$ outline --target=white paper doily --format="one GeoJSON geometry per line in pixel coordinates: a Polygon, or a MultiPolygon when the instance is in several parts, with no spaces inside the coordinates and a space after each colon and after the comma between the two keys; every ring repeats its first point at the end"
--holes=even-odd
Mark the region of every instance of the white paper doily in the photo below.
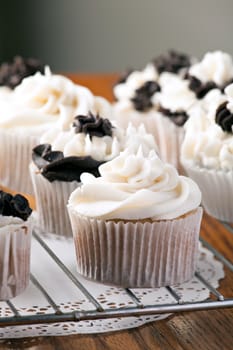
{"type": "MultiPolygon", "coordinates": [[[[33,274],[46,290],[62,311],[67,312],[75,310],[94,310],[95,307],[64,273],[37,241],[33,238],[32,243],[32,249],[31,270],[33,274]]],[[[5,327],[0,329],[0,339],[60,335],[68,335],[80,333],[99,333],[119,330],[137,327],[146,323],[166,318],[170,314],[162,315],[120,318],[100,320],[50,324],[5,327]]],[[[78,275],[76,271],[76,259],[72,240],[50,238],[43,239],[75,276],[76,275],[82,283],[98,301],[104,309],[115,308],[125,308],[135,306],[132,300],[124,289],[96,283],[85,279],[78,275]]],[[[30,282],[29,286],[23,294],[13,299],[13,303],[21,315],[53,313],[54,311],[40,291],[30,282]]],[[[212,253],[208,250],[200,246],[200,251],[197,269],[208,282],[216,289],[219,285],[219,280],[224,277],[223,265],[215,259],[212,253]]],[[[209,295],[209,290],[195,277],[190,281],[178,286],[172,286],[183,302],[188,302],[201,301],[207,299],[209,295]]],[[[170,294],[166,288],[149,289],[132,289],[134,293],[144,305],[177,303],[176,299],[170,294]]],[[[0,316],[12,316],[9,306],[4,302],[0,302],[0,316]]]]}

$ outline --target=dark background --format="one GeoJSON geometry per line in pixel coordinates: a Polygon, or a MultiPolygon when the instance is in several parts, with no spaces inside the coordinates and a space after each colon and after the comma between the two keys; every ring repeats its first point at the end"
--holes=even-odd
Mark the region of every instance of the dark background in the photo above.
{"type": "Polygon", "coordinates": [[[232,34],[233,30],[233,0],[198,0],[194,1],[184,0],[170,1],[142,0],[28,0],[0,0],[0,61],[9,60],[16,54],[20,54],[26,57],[32,56],[40,58],[43,62],[49,64],[54,71],[67,72],[96,72],[119,71],[129,67],[136,68],[142,67],[154,56],[170,48],[175,48],[201,58],[205,51],[219,49],[233,54],[232,34]]]}

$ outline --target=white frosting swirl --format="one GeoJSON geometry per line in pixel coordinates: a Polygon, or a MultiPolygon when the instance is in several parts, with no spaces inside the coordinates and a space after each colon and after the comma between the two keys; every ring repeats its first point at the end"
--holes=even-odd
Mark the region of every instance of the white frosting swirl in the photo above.
{"type": "Polygon", "coordinates": [[[187,112],[190,107],[196,102],[196,98],[195,93],[191,91],[188,87],[189,82],[180,78],[179,76],[168,72],[160,74],[159,83],[161,87],[161,92],[155,94],[153,100],[154,104],[158,104],[164,108],[168,109],[173,112],[185,111],[187,112]]]}
{"type": "Polygon", "coordinates": [[[232,59],[230,55],[221,51],[215,51],[213,52],[209,52],[205,54],[201,62],[195,64],[190,68],[189,73],[192,76],[198,78],[201,82],[205,83],[211,81],[215,82],[217,85],[221,86],[230,81],[233,77],[233,63],[232,59]]]}
{"type": "Polygon", "coordinates": [[[17,225],[25,223],[25,221],[18,217],[8,216],[0,215],[0,228],[4,228],[6,226],[17,225]]]}
{"type": "Polygon", "coordinates": [[[168,164],[164,164],[152,150],[146,157],[140,149],[137,154],[132,154],[127,150],[113,160],[100,166],[99,171],[102,177],[96,178],[86,172],[81,175],[82,186],[73,192],[70,197],[68,205],[82,215],[106,220],[111,219],[136,220],[146,219],[159,220],[173,219],[190,212],[199,206],[201,199],[201,194],[197,185],[190,179],[179,175],[174,167],[168,164]]]}
{"type": "Polygon", "coordinates": [[[204,109],[201,105],[192,110],[191,116],[185,125],[186,133],[181,149],[181,160],[185,165],[203,167],[210,169],[229,171],[233,169],[233,134],[225,132],[222,129],[215,121],[215,115],[217,104],[214,102],[215,108],[210,106],[209,110],[204,109]]]}
{"type": "Polygon", "coordinates": [[[110,104],[102,98],[95,98],[87,88],[75,84],[70,80],[64,76],[51,74],[50,70],[47,68],[44,75],[38,72],[33,76],[23,79],[22,83],[15,88],[11,93],[7,95],[7,99],[0,99],[0,128],[6,128],[17,129],[20,127],[40,131],[45,130],[49,127],[56,125],[60,129],[65,130],[69,128],[75,116],[79,114],[85,114],[89,111],[98,112],[103,115],[107,112],[107,104],[111,111],[110,104]]]}
{"type": "Polygon", "coordinates": [[[100,137],[94,136],[91,138],[89,134],[81,133],[75,133],[73,129],[69,131],[60,131],[56,129],[52,129],[41,136],[40,143],[47,143],[51,144],[53,150],[62,151],[65,157],[72,156],[89,156],[99,161],[108,161],[119,155],[121,151],[123,151],[127,146],[133,153],[137,150],[139,145],[141,145],[144,152],[148,154],[151,149],[157,150],[157,146],[155,142],[154,137],[150,134],[146,133],[144,126],[142,125],[137,128],[134,127],[130,124],[126,130],[121,129],[112,123],[114,127],[112,128],[113,135],[100,137]]]}
{"type": "Polygon", "coordinates": [[[142,71],[134,71],[129,75],[124,83],[118,84],[114,87],[113,91],[115,96],[119,101],[122,100],[129,100],[134,97],[135,93],[135,91],[141,87],[148,81],[157,81],[158,79],[158,74],[156,70],[152,64],[148,64],[142,71]]]}

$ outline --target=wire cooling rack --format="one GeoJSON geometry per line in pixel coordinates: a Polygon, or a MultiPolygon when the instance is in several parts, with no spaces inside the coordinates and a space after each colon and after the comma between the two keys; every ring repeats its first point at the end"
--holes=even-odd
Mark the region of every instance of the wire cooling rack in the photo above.
{"type": "MultiPolygon", "coordinates": [[[[88,321],[92,320],[118,318],[136,316],[141,316],[182,312],[189,311],[202,310],[233,307],[233,298],[227,298],[222,294],[207,281],[200,272],[196,271],[195,276],[203,286],[208,289],[213,298],[198,302],[184,302],[177,293],[174,288],[170,286],[166,287],[168,293],[175,299],[175,303],[144,305],[132,290],[125,288],[124,290],[135,306],[125,308],[125,307],[104,309],[100,303],[83,284],[74,273],[72,273],[41,236],[34,232],[33,237],[37,242],[75,286],[80,292],[84,294],[87,299],[93,306],[93,310],[80,310],[66,312],[62,311],[59,306],[48,293],[37,278],[32,273],[30,277],[32,283],[43,295],[51,307],[54,312],[43,314],[36,314],[32,312],[28,315],[21,315],[12,301],[8,300],[6,302],[13,315],[0,317],[0,327],[19,325],[28,325],[50,323],[88,321]]],[[[233,264],[228,260],[208,243],[202,239],[200,239],[203,246],[212,252],[214,256],[222,262],[229,270],[233,272],[233,264]]],[[[233,233],[233,228],[229,224],[223,223],[226,228],[233,233]]]]}

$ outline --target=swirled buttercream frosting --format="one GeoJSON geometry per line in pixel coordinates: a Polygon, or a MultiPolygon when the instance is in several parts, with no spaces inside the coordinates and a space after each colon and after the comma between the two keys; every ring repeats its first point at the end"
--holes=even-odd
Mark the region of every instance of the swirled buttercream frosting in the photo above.
{"type": "Polygon", "coordinates": [[[74,84],[71,80],[61,75],[52,74],[47,66],[45,74],[37,73],[32,76],[26,78],[7,96],[7,100],[0,99],[0,128],[15,129],[24,128],[24,132],[29,130],[40,133],[52,126],[57,127],[62,130],[66,130],[71,127],[74,117],[79,114],[86,114],[89,110],[95,113],[105,114],[111,111],[110,105],[105,99],[95,96],[86,88],[82,86],[74,84]]]}
{"type": "Polygon", "coordinates": [[[189,110],[197,101],[195,94],[188,88],[188,81],[182,79],[177,75],[169,73],[162,73],[159,80],[161,88],[161,92],[160,92],[155,95],[154,104],[158,106],[158,110],[167,117],[178,126],[183,126],[187,120],[189,116],[188,114],[189,110]]]}
{"type": "Polygon", "coordinates": [[[233,169],[233,147],[232,122],[233,118],[232,113],[228,107],[227,96],[219,94],[217,90],[210,91],[207,97],[209,102],[208,109],[206,104],[202,105],[197,106],[191,111],[191,116],[185,125],[185,137],[181,149],[181,160],[186,165],[202,167],[209,169],[229,171],[233,169]],[[212,106],[210,103],[213,98],[212,106]],[[215,102],[219,100],[219,104],[215,102]]]}
{"type": "Polygon", "coordinates": [[[190,179],[179,175],[174,167],[161,161],[155,152],[151,151],[146,157],[140,149],[137,153],[133,154],[127,150],[111,161],[100,166],[99,171],[101,176],[97,178],[87,173],[81,175],[82,186],[71,194],[68,205],[78,212],[81,215],[107,220],[115,219],[130,220],[141,220],[145,219],[160,220],[173,219],[190,212],[199,206],[201,199],[201,194],[197,185],[190,179]]]}
{"type": "Polygon", "coordinates": [[[195,92],[198,98],[203,98],[209,91],[213,89],[218,88],[222,90],[233,81],[233,63],[232,59],[230,55],[221,51],[217,51],[213,52],[209,52],[205,54],[201,62],[194,64],[189,70],[188,75],[190,82],[189,88],[195,92]]]}
{"type": "Polygon", "coordinates": [[[152,64],[148,64],[143,70],[139,71],[134,71],[130,73],[122,83],[115,85],[113,91],[116,99],[120,101],[125,100],[131,100],[136,98],[137,94],[141,94],[146,95],[150,94],[151,98],[153,90],[157,91],[159,89],[158,82],[155,86],[153,83],[158,81],[158,74],[156,70],[152,64]],[[149,82],[151,82],[147,85],[144,85],[149,82]]]}

